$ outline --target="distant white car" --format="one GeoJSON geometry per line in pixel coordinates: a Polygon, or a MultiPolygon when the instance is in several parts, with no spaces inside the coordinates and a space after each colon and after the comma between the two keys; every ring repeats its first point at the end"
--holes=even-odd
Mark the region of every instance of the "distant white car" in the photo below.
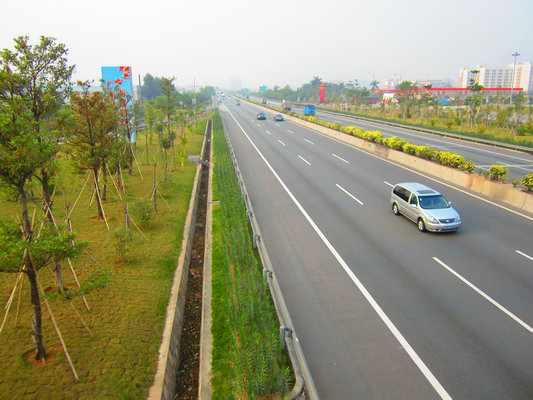
{"type": "Polygon", "coordinates": [[[455,231],[459,229],[461,225],[461,219],[459,214],[444,197],[441,193],[420,183],[409,182],[396,184],[391,193],[391,201],[392,210],[395,215],[403,215],[415,222],[421,232],[426,230],[436,232],[455,231]]]}

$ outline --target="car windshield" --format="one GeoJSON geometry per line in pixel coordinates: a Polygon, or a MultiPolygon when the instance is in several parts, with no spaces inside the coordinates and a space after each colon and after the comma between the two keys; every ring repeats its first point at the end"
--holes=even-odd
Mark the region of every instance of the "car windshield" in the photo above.
{"type": "Polygon", "coordinates": [[[436,195],[432,196],[419,196],[419,203],[421,208],[426,209],[438,209],[449,208],[450,206],[446,199],[441,195],[436,195]]]}

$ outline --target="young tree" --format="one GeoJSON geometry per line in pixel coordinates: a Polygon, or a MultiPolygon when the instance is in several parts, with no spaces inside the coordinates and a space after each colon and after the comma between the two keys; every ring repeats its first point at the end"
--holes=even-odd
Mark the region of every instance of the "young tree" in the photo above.
{"type": "MultiPolygon", "coordinates": [[[[41,36],[40,43],[34,46],[29,43],[29,36],[21,36],[15,39],[15,53],[5,48],[2,54],[2,63],[7,68],[18,73],[22,89],[19,95],[25,99],[29,112],[24,114],[30,125],[38,143],[50,143],[57,140],[51,132],[42,121],[47,117],[53,116],[61,107],[71,88],[70,80],[75,66],[69,66],[66,56],[68,51],[64,44],[57,44],[55,38],[41,36]]],[[[47,162],[41,165],[39,173],[36,177],[40,180],[42,188],[44,212],[51,225],[55,224],[52,214],[52,198],[50,182],[53,176],[53,157],[47,162]]],[[[53,266],[59,291],[64,290],[63,280],[59,261],[53,266]]]]}
{"type": "Polygon", "coordinates": [[[47,165],[57,152],[57,144],[51,141],[41,141],[35,134],[32,119],[31,102],[24,96],[27,89],[25,78],[18,71],[11,69],[11,65],[8,61],[13,54],[3,51],[0,73],[0,184],[17,191],[22,211],[20,227],[0,223],[0,272],[10,272],[15,273],[21,271],[27,276],[30,283],[30,294],[33,311],[32,324],[32,335],[36,351],[36,359],[44,359],[46,355],[42,334],[42,321],[39,291],[36,272],[51,260],[60,261],[65,257],[76,255],[68,247],[71,237],[55,233],[56,227],[51,225],[44,228],[48,234],[37,235],[31,226],[28,211],[27,185],[31,178],[47,165]]]}
{"type": "Polygon", "coordinates": [[[410,118],[410,110],[412,106],[416,103],[415,94],[416,93],[412,90],[417,88],[416,82],[408,81],[402,81],[398,86],[400,101],[400,106],[402,110],[403,119],[410,118]]]}
{"type": "Polygon", "coordinates": [[[167,133],[173,147],[173,143],[175,136],[171,130],[171,123],[175,108],[174,101],[176,97],[176,90],[173,83],[176,78],[175,77],[169,78],[162,77],[161,82],[161,91],[163,95],[164,100],[161,105],[161,109],[164,114],[166,118],[167,128],[167,133]]]}
{"type": "Polygon", "coordinates": [[[117,109],[107,91],[89,92],[90,82],[77,82],[83,91],[72,93],[71,100],[73,114],[73,126],[71,135],[67,140],[77,167],[83,170],[91,170],[93,174],[93,181],[99,218],[104,218],[99,189],[99,170],[116,152],[118,140],[117,133],[119,119],[117,109]]]}

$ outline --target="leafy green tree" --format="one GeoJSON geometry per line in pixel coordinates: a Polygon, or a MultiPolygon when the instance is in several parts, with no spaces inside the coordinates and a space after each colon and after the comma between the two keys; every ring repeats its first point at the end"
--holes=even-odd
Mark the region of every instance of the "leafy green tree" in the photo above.
{"type": "Polygon", "coordinates": [[[27,276],[30,283],[30,295],[33,312],[31,333],[36,351],[36,359],[44,359],[46,355],[42,332],[42,317],[39,290],[37,279],[37,271],[51,261],[57,262],[66,257],[74,256],[70,242],[71,236],[56,234],[56,225],[46,224],[40,234],[34,231],[29,219],[27,186],[29,181],[41,170],[46,167],[57,152],[57,142],[42,140],[35,134],[31,100],[26,97],[27,83],[26,76],[16,69],[11,69],[13,53],[3,50],[0,73],[0,184],[17,192],[21,208],[21,227],[12,224],[0,223],[0,272],[23,273],[27,276]]]}
{"type": "Polygon", "coordinates": [[[172,117],[176,108],[174,102],[176,98],[176,90],[173,83],[176,78],[175,77],[167,78],[163,77],[161,81],[161,91],[163,95],[164,100],[161,105],[161,109],[166,118],[167,130],[168,137],[169,137],[171,142],[173,144],[174,136],[171,130],[171,125],[172,117]]]}
{"type": "Polygon", "coordinates": [[[473,94],[465,100],[465,104],[469,105],[470,109],[469,120],[469,126],[472,127],[475,120],[479,111],[482,102],[481,95],[481,90],[483,89],[483,85],[479,84],[479,70],[472,70],[471,72],[473,76],[470,80],[469,89],[473,94]]]}
{"type": "MultiPolygon", "coordinates": [[[[30,45],[28,36],[20,36],[15,39],[15,52],[3,49],[0,64],[4,65],[6,69],[17,73],[21,87],[18,96],[22,97],[27,100],[26,105],[29,112],[23,114],[30,124],[34,135],[39,143],[48,143],[57,142],[52,130],[47,129],[46,119],[54,116],[60,109],[71,88],[71,77],[75,66],[69,66],[66,56],[68,51],[64,44],[56,44],[56,38],[41,36],[40,41],[37,45],[30,45]]],[[[51,182],[54,172],[53,157],[50,157],[47,162],[40,166],[39,174],[35,174],[36,178],[40,180],[42,189],[44,213],[52,225],[55,224],[52,213],[52,193],[51,182]]],[[[54,266],[54,270],[57,284],[60,291],[64,290],[60,264],[58,261],[54,266]]]]}
{"type": "Polygon", "coordinates": [[[398,86],[398,90],[400,91],[397,95],[400,101],[400,105],[402,112],[403,119],[409,118],[411,117],[410,110],[416,103],[415,91],[413,90],[417,88],[417,83],[410,81],[402,81],[398,86]]]}
{"type": "Polygon", "coordinates": [[[161,95],[160,84],[160,78],[154,78],[151,74],[147,73],[143,79],[143,84],[141,88],[141,94],[144,98],[148,100],[152,100],[161,95]]]}

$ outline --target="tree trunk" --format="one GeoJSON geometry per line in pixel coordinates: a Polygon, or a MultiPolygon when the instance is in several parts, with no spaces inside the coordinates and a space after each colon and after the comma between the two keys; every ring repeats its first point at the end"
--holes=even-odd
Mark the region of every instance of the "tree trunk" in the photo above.
{"type": "MultiPolygon", "coordinates": [[[[43,203],[44,211],[45,215],[49,222],[52,227],[56,226],[53,216],[52,209],[52,201],[50,191],[49,183],[50,179],[46,170],[42,168],[41,172],[42,176],[41,186],[42,184],[43,198],[43,203]]],[[[54,264],[53,271],[56,284],[58,292],[64,292],[65,290],[64,281],[62,275],[61,264],[59,260],[54,260],[54,264]]]]}
{"type": "Polygon", "coordinates": [[[33,343],[36,350],[35,359],[40,360],[46,358],[46,353],[43,341],[42,332],[42,315],[36,275],[34,268],[28,255],[25,262],[26,268],[25,273],[26,273],[30,282],[31,292],[31,301],[33,309],[32,326],[32,333],[33,343]]]}
{"type": "MultiPolygon", "coordinates": [[[[43,342],[42,335],[42,318],[39,294],[38,289],[35,269],[31,261],[30,254],[26,253],[24,259],[25,269],[22,271],[27,275],[30,282],[31,292],[31,302],[33,307],[32,328],[32,336],[34,345],[36,349],[36,354],[35,358],[38,360],[46,358],[46,353],[43,342]]],[[[27,205],[27,198],[23,185],[18,188],[21,197],[22,215],[23,235],[25,240],[31,240],[31,228],[29,220],[27,205]]]]}
{"type": "Polygon", "coordinates": [[[103,178],[103,185],[102,196],[102,200],[105,201],[107,200],[107,165],[104,161],[102,164],[103,178]]]}
{"type": "Polygon", "coordinates": [[[97,209],[98,213],[98,218],[103,220],[104,216],[101,201],[99,189],[98,184],[99,186],[98,179],[98,169],[93,169],[94,179],[94,186],[96,194],[97,209]]]}
{"type": "Polygon", "coordinates": [[[154,165],[153,185],[153,195],[152,195],[154,206],[154,210],[157,214],[157,186],[156,175],[156,171],[157,161],[154,165]]]}

